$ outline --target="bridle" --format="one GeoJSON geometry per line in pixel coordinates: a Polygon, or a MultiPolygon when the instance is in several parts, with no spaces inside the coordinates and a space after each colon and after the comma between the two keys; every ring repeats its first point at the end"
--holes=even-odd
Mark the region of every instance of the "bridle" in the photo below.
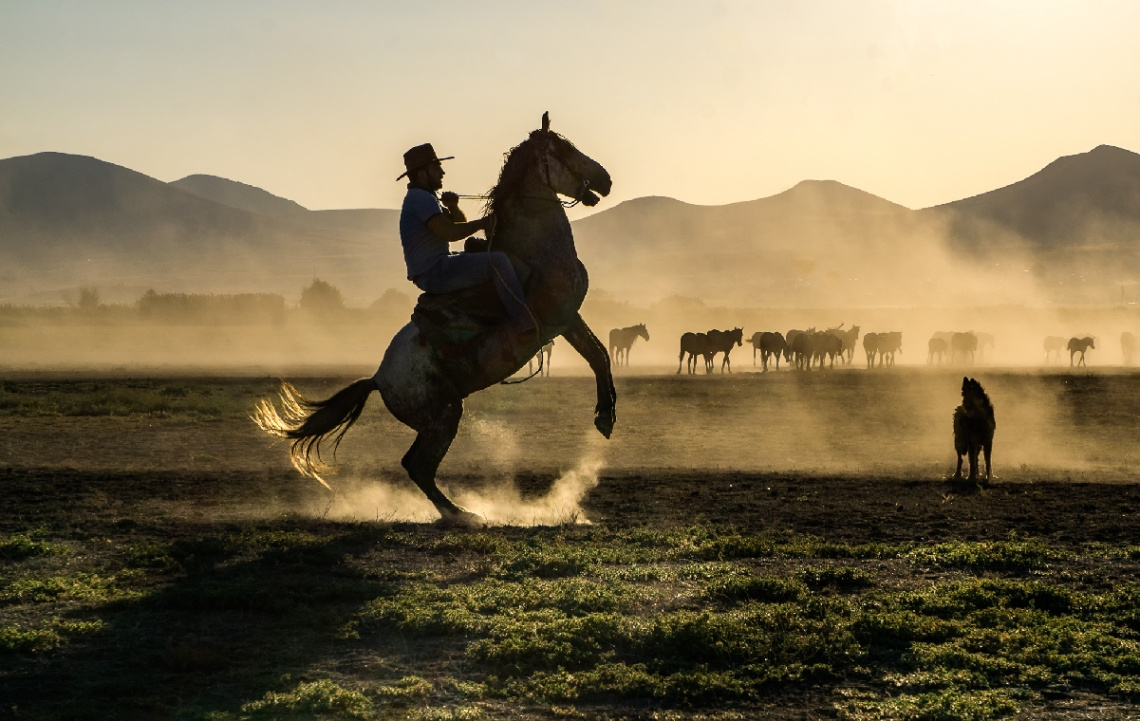
{"type": "MultiPolygon", "coordinates": [[[[557,195],[558,191],[554,188],[552,183],[549,162],[552,151],[553,138],[549,135],[551,131],[543,129],[544,137],[543,145],[535,150],[540,154],[545,183],[548,188],[557,195]]],[[[580,182],[580,187],[576,194],[569,195],[573,201],[563,201],[557,197],[553,199],[561,204],[563,208],[570,208],[578,205],[589,190],[589,180],[581,177],[567,168],[571,175],[580,182]]],[[[564,162],[562,167],[566,167],[564,162]]],[[[551,199],[541,198],[545,200],[551,199]]]]}

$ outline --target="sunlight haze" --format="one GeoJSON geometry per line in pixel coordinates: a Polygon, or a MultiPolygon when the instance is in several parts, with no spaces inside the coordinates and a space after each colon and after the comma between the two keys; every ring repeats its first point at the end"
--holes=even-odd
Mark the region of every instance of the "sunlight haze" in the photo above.
{"type": "Polygon", "coordinates": [[[995,189],[1025,177],[1057,158],[1107,144],[1140,151],[1140,44],[1135,42],[1140,5],[1132,2],[688,2],[305,3],[0,2],[0,158],[56,151],[96,157],[169,182],[199,172],[251,184],[314,209],[398,206],[403,193],[401,153],[425,140],[457,159],[447,164],[446,187],[465,193],[481,193],[493,184],[504,153],[550,110],[554,125],[607,164],[615,179],[614,192],[598,209],[640,196],[663,195],[696,204],[717,205],[774,195],[805,179],[832,179],[914,209],[932,206],[995,189]]]}

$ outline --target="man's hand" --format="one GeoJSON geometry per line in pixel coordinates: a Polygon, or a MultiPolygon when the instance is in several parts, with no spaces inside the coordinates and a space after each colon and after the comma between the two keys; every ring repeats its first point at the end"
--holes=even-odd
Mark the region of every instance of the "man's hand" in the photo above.
{"type": "Polygon", "coordinates": [[[453,211],[458,209],[458,205],[459,199],[456,193],[450,191],[446,191],[440,194],[440,202],[449,210],[453,211]]]}

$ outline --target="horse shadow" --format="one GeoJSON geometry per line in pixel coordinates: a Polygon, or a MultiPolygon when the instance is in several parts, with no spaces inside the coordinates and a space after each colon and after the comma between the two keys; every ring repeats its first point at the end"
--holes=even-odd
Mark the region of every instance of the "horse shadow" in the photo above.
{"type": "Polygon", "coordinates": [[[100,622],[101,629],[74,636],[59,650],[34,654],[0,653],[0,718],[13,709],[30,717],[155,719],[205,716],[217,712],[237,714],[243,705],[262,699],[269,692],[288,692],[317,670],[333,668],[363,654],[378,654],[395,668],[414,666],[413,650],[385,637],[352,638],[351,621],[372,599],[394,593],[404,576],[398,561],[409,552],[400,538],[411,531],[421,537],[444,533],[430,526],[388,523],[348,523],[317,518],[288,517],[246,522],[188,522],[170,517],[135,520],[143,514],[133,514],[106,527],[85,525],[81,533],[115,540],[148,539],[127,544],[98,570],[100,576],[145,575],[142,592],[61,607],[60,622],[100,622]],[[353,560],[365,557],[381,561],[362,563],[353,560]]]}

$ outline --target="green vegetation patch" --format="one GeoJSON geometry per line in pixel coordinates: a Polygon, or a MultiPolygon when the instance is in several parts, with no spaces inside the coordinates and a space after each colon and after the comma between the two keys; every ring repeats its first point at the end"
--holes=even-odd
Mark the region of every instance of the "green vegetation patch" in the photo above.
{"type": "Polygon", "coordinates": [[[1050,580],[1040,569],[1078,559],[1074,554],[1031,539],[1015,538],[997,543],[840,547],[800,538],[750,538],[729,529],[700,527],[688,541],[673,533],[642,530],[608,535],[593,533],[574,544],[559,536],[531,537],[526,544],[500,537],[485,542],[476,534],[434,546],[433,552],[496,558],[489,576],[448,583],[409,579],[368,603],[349,625],[351,633],[451,638],[461,643],[478,682],[467,682],[470,696],[552,703],[656,700],[681,706],[754,701],[778,689],[836,687],[857,680],[868,693],[849,695],[837,709],[849,718],[999,718],[1040,701],[1043,688],[1073,688],[1129,699],[1135,695],[1140,675],[1140,591],[1134,585],[1094,594],[1050,580]],[[975,572],[1034,570],[1036,579],[954,578],[909,589],[880,588],[875,574],[857,565],[864,558],[893,558],[975,572]],[[757,573],[742,563],[755,553],[783,559],[778,570],[757,573]],[[788,560],[834,558],[851,562],[803,566],[788,560]],[[529,575],[545,568],[551,577],[529,575]]]}
{"type": "Polygon", "coordinates": [[[918,693],[900,693],[896,695],[884,696],[872,693],[858,695],[845,703],[836,704],[842,718],[857,721],[877,721],[881,719],[897,719],[909,721],[983,721],[989,719],[1004,718],[1014,715],[1032,695],[1021,689],[987,689],[966,691],[954,688],[918,693]]]}
{"type": "Polygon", "coordinates": [[[551,611],[563,617],[612,612],[632,609],[638,596],[635,589],[614,583],[597,582],[584,579],[527,579],[520,582],[508,582],[497,579],[486,579],[478,582],[441,588],[431,584],[416,583],[389,597],[378,598],[369,603],[354,621],[354,627],[363,630],[391,629],[414,636],[437,636],[489,632],[493,623],[519,618],[533,619],[534,614],[551,611]]]}
{"type": "Polygon", "coordinates": [[[848,566],[826,566],[806,568],[801,571],[799,575],[808,586],[814,590],[829,588],[848,590],[869,587],[874,585],[875,579],[874,575],[862,569],[848,566]]]}
{"type": "Polygon", "coordinates": [[[83,621],[63,619],[54,617],[40,627],[26,628],[20,625],[0,626],[0,652],[25,653],[34,654],[52,650],[65,644],[73,636],[92,633],[102,630],[105,626],[102,621],[83,621]]]}
{"type": "Polygon", "coordinates": [[[715,526],[697,526],[666,534],[663,542],[669,549],[670,557],[704,561],[764,558],[818,559],[873,559],[898,558],[910,551],[914,544],[884,544],[876,543],[851,545],[829,542],[810,536],[794,536],[779,533],[747,534],[734,529],[715,526]]]}
{"type": "Polygon", "coordinates": [[[101,576],[97,574],[80,573],[70,576],[55,576],[44,578],[24,578],[13,581],[0,588],[0,604],[12,604],[41,603],[66,600],[91,601],[102,603],[126,600],[143,596],[141,592],[121,587],[121,579],[115,576],[101,576]]]}
{"type": "MultiPolygon", "coordinates": [[[[1133,559],[1100,546],[1082,554],[1019,536],[998,542],[847,546],[783,534],[751,535],[707,524],[679,531],[582,529],[500,529],[475,533],[285,520],[220,525],[174,539],[137,532],[119,546],[99,537],[61,572],[58,562],[19,563],[0,568],[0,649],[12,664],[36,665],[39,655],[106,627],[181,629],[189,619],[237,619],[286,644],[313,644],[323,660],[331,642],[360,653],[390,656],[403,678],[345,688],[329,679],[252,686],[214,715],[218,718],[481,718],[526,703],[542,705],[610,704],[621,707],[745,709],[779,694],[830,695],[843,718],[986,719],[1038,712],[1055,692],[1125,704],[1140,699],[1140,582],[1109,587],[1089,580],[1091,564],[1108,567],[1110,578],[1131,578],[1133,559]],[[95,621],[60,620],[79,609],[95,621]],[[460,698],[480,706],[452,706],[460,698]]],[[[208,635],[167,643],[164,672],[206,675],[225,665],[229,647],[208,635]]],[[[66,552],[30,533],[2,539],[15,559],[66,552]]],[[[264,650],[271,672],[313,673],[312,665],[277,660],[293,651],[264,650]]]]}
{"type": "Polygon", "coordinates": [[[906,558],[917,565],[944,568],[960,568],[978,571],[1023,571],[1042,568],[1049,563],[1072,558],[1072,553],[1049,547],[1040,540],[1012,538],[1006,541],[995,541],[973,542],[955,541],[917,548],[906,553],[906,558]]]}
{"type": "Polygon", "coordinates": [[[37,540],[26,534],[17,534],[8,536],[0,536],[0,560],[9,561],[20,561],[28,558],[40,556],[54,556],[65,555],[71,552],[67,546],[43,540],[37,540]]]}
{"type": "Polygon", "coordinates": [[[709,584],[707,591],[709,597],[722,602],[731,603],[753,602],[770,603],[779,603],[799,600],[809,592],[804,584],[797,581],[769,575],[759,576],[738,575],[719,579],[709,584]]]}
{"type": "Polygon", "coordinates": [[[240,710],[254,719],[275,719],[314,714],[327,715],[336,718],[365,718],[371,715],[372,703],[363,693],[342,688],[331,680],[322,680],[301,683],[289,692],[267,692],[263,698],[243,705],[240,710]]]}

